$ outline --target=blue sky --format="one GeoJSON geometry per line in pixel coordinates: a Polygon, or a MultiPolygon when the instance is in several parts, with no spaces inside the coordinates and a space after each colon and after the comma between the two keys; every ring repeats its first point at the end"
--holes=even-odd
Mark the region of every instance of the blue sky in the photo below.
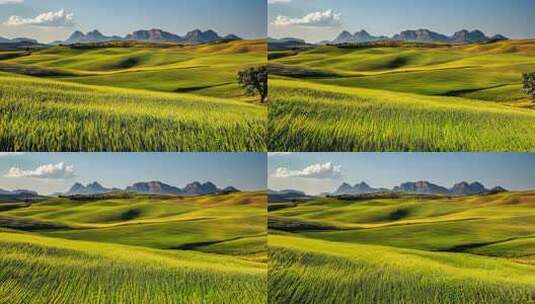
{"type": "Polygon", "coordinates": [[[449,35],[460,29],[479,29],[490,35],[501,34],[514,38],[531,38],[535,36],[535,0],[433,0],[328,0],[269,0],[268,16],[269,26],[269,35],[275,37],[284,37],[288,36],[303,38],[309,41],[333,40],[340,31],[345,29],[354,32],[364,29],[375,35],[392,35],[406,29],[426,28],[449,35]],[[283,25],[274,25],[275,21],[278,16],[287,16],[291,20],[283,25]],[[316,14],[316,18],[310,18],[312,13],[323,12],[323,14],[316,14]],[[323,26],[313,26],[315,22],[323,26]],[[324,13],[332,10],[331,14],[324,13]]]}
{"type": "Polygon", "coordinates": [[[535,154],[509,153],[289,153],[275,153],[270,155],[268,165],[268,187],[275,190],[290,189],[302,190],[312,194],[318,194],[324,192],[331,192],[343,182],[354,184],[364,181],[375,187],[386,187],[390,188],[403,182],[425,180],[448,187],[458,182],[463,181],[471,182],[478,181],[490,188],[499,185],[503,186],[510,190],[535,190],[535,154]]]}
{"type": "Polygon", "coordinates": [[[76,0],[0,0],[0,36],[11,38],[23,36],[33,38],[46,42],[57,40],[64,40],[73,30],[81,30],[85,32],[96,29],[108,35],[124,35],[140,29],[160,28],[183,36],[187,31],[198,28],[203,30],[212,29],[223,35],[233,33],[244,38],[263,38],[266,34],[266,18],[267,4],[265,0],[149,0],[123,0],[119,1],[99,0],[84,1],[76,0]],[[12,25],[22,23],[10,22],[8,20],[25,20],[24,25],[12,25]],[[20,19],[9,19],[15,15],[20,19]],[[64,14],[57,14],[63,10],[64,14]],[[42,14],[49,13],[48,17],[42,14]]]}
{"type": "Polygon", "coordinates": [[[0,189],[8,190],[23,189],[35,190],[43,194],[65,191],[77,181],[85,184],[97,181],[108,187],[118,187],[122,188],[135,182],[157,180],[176,186],[182,187],[188,183],[195,181],[205,182],[210,181],[221,187],[234,186],[242,190],[260,190],[266,188],[266,155],[262,153],[26,153],[22,154],[0,153],[0,189]]]}

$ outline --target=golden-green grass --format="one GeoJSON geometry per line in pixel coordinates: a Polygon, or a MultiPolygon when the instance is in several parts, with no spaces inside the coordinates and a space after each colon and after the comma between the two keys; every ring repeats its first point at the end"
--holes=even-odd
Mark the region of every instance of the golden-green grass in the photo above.
{"type": "Polygon", "coordinates": [[[497,258],[458,253],[442,253],[363,244],[351,244],[310,239],[293,236],[283,236],[269,234],[268,241],[270,253],[268,293],[270,303],[474,303],[530,303],[534,300],[535,280],[533,276],[534,266],[520,264],[503,258],[497,258]]]}
{"type": "Polygon", "coordinates": [[[269,293],[272,303],[510,303],[529,303],[535,298],[535,281],[532,274],[535,270],[535,211],[533,207],[535,192],[512,192],[481,196],[431,198],[409,195],[399,198],[379,198],[353,201],[322,198],[270,212],[269,216],[273,220],[301,223],[315,223],[325,229],[315,231],[295,225],[292,231],[280,231],[273,227],[268,238],[269,254],[269,293]]]}
{"type": "Polygon", "coordinates": [[[276,56],[270,62],[280,71],[270,75],[269,149],[275,151],[533,151],[535,136],[531,127],[534,123],[534,107],[529,106],[529,97],[521,92],[521,75],[525,72],[535,71],[535,40],[522,41],[507,41],[484,45],[449,46],[429,48],[400,47],[392,48],[344,49],[328,46],[276,56]]]}
{"type": "Polygon", "coordinates": [[[217,151],[237,152],[242,151],[265,151],[267,109],[246,95],[237,82],[237,72],[246,67],[265,64],[265,42],[260,40],[193,46],[138,44],[121,47],[116,46],[82,49],[60,46],[33,52],[32,54],[7,52],[0,53],[0,151],[170,151],[175,152],[200,151],[204,152],[217,151]]]}
{"type": "Polygon", "coordinates": [[[352,88],[286,79],[271,79],[270,84],[271,91],[270,96],[271,103],[268,121],[268,148],[273,151],[469,151],[535,151],[535,110],[516,108],[501,104],[458,97],[430,96],[361,88],[352,88]]]}
{"type": "Polygon", "coordinates": [[[59,81],[0,73],[0,150],[5,151],[261,151],[265,150],[265,123],[266,111],[264,107],[235,100],[204,96],[73,84],[59,81]]]}
{"type": "Polygon", "coordinates": [[[147,303],[264,303],[266,294],[267,259],[266,198],[263,192],[244,192],[234,194],[191,197],[137,195],[82,199],[53,198],[27,205],[16,206],[0,212],[0,270],[0,297],[11,303],[147,303]]]}
{"type": "Polygon", "coordinates": [[[265,278],[265,264],[252,262],[232,257],[184,251],[168,251],[122,245],[58,239],[22,233],[10,233],[0,232],[0,296],[4,303],[175,303],[264,303],[266,283],[265,278]]]}

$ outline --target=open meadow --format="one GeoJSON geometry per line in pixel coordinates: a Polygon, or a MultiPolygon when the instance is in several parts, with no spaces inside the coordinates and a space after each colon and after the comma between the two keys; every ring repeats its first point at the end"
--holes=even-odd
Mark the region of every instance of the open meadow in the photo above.
{"type": "Polygon", "coordinates": [[[5,151],[260,151],[266,151],[265,143],[267,110],[252,97],[246,96],[237,79],[237,72],[245,68],[265,64],[266,45],[264,40],[241,40],[193,45],[135,42],[111,42],[51,47],[33,51],[0,51],[0,150],[5,151]]]}
{"type": "Polygon", "coordinates": [[[0,202],[0,298],[7,303],[239,303],[264,303],[266,298],[267,253],[266,248],[266,198],[264,193],[256,192],[239,193],[190,197],[180,196],[121,194],[110,194],[103,197],[52,198],[32,203],[20,202],[0,202]]]}
{"type": "Polygon", "coordinates": [[[522,90],[522,73],[535,71],[535,40],[511,40],[488,43],[464,44],[427,44],[399,43],[388,46],[380,43],[366,47],[348,46],[318,46],[298,50],[270,51],[269,56],[270,76],[269,151],[494,151],[535,151],[535,105],[522,90]]]}
{"type": "Polygon", "coordinates": [[[533,303],[535,299],[535,219],[535,192],[510,192],[495,194],[455,197],[434,197],[410,195],[394,198],[377,198],[346,200],[331,198],[318,198],[311,201],[279,203],[269,212],[269,274],[268,291],[270,303],[533,303]]]}

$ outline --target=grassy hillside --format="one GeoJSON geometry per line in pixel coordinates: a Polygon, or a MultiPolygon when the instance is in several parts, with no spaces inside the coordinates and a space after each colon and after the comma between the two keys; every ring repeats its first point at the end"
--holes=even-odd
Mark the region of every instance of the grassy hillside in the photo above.
{"type": "Polygon", "coordinates": [[[63,198],[53,199],[0,212],[0,296],[12,303],[64,302],[76,299],[77,303],[97,302],[106,303],[145,303],[149,298],[151,303],[185,302],[192,303],[265,303],[266,273],[266,199],[263,193],[238,193],[229,195],[194,197],[157,197],[153,196],[111,197],[102,199],[74,200],[63,198]]]}
{"type": "Polygon", "coordinates": [[[505,193],[486,196],[429,198],[410,196],[393,199],[379,198],[361,201],[342,201],[334,199],[321,199],[270,212],[271,233],[268,239],[270,254],[269,294],[274,303],[318,303],[316,299],[322,299],[323,303],[390,303],[394,302],[415,303],[529,303],[535,299],[535,281],[531,274],[535,269],[535,208],[535,192],[505,193]],[[280,229],[289,227],[288,222],[295,223],[290,229],[280,229]]]}
{"type": "Polygon", "coordinates": [[[271,102],[269,121],[270,149],[276,151],[508,151],[534,151],[535,134],[531,125],[535,123],[534,108],[526,96],[521,91],[521,73],[535,71],[535,41],[523,41],[507,41],[489,44],[433,47],[411,47],[349,49],[327,46],[299,52],[286,52],[271,54],[272,72],[270,76],[271,102]]]}
{"type": "Polygon", "coordinates": [[[531,303],[535,289],[535,281],[532,275],[534,267],[502,259],[458,253],[439,253],[361,244],[348,244],[294,237],[270,235],[269,297],[271,303],[531,303]]]}
{"type": "Polygon", "coordinates": [[[5,151],[266,151],[265,138],[267,109],[245,96],[236,79],[237,70],[265,63],[265,43],[261,41],[240,41],[227,43],[193,46],[138,44],[92,48],[56,47],[30,53],[0,52],[0,112],[4,118],[0,123],[0,150],[5,151]]]}

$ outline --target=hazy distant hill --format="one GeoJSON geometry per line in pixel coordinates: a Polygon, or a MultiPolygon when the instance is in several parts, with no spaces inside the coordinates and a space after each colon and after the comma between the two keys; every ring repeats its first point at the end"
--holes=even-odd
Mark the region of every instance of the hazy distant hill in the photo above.
{"type": "Polygon", "coordinates": [[[347,31],[342,32],[331,42],[335,44],[352,43],[367,42],[383,40],[410,41],[419,42],[431,42],[454,43],[470,43],[485,42],[495,40],[507,40],[505,36],[499,34],[491,37],[486,36],[482,31],[478,30],[469,31],[464,29],[456,32],[451,36],[444,35],[427,29],[419,29],[415,30],[405,30],[391,37],[383,36],[374,36],[363,30],[354,34],[347,31]]]}
{"type": "Polygon", "coordinates": [[[24,190],[22,189],[10,191],[0,189],[0,202],[1,204],[2,200],[9,201],[16,200],[14,201],[23,200],[27,200],[43,198],[37,192],[29,190],[24,190]]]}
{"type": "Polygon", "coordinates": [[[309,200],[313,198],[305,193],[306,192],[290,189],[286,190],[277,191],[273,190],[268,190],[268,202],[272,203],[277,202],[296,201],[300,201],[309,200]]]}
{"type": "Polygon", "coordinates": [[[271,51],[277,51],[293,49],[298,49],[311,47],[314,45],[306,43],[306,41],[302,39],[289,37],[284,38],[280,38],[280,39],[268,37],[267,41],[268,45],[268,49],[271,51]]]}

